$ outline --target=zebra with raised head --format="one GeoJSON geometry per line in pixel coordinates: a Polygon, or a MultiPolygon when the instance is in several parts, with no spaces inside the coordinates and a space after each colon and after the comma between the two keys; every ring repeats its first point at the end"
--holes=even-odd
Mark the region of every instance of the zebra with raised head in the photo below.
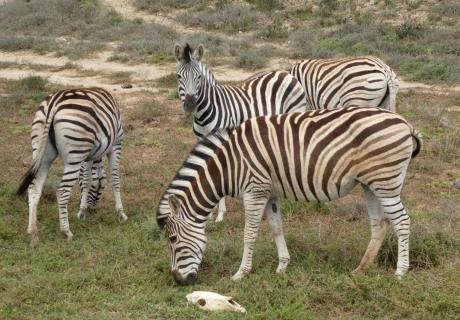
{"type": "MultiPolygon", "coordinates": [[[[299,81],[285,71],[270,71],[258,73],[247,79],[240,86],[221,85],[217,84],[212,73],[201,61],[205,49],[202,44],[195,50],[187,43],[184,48],[176,44],[174,52],[177,63],[178,85],[179,96],[183,103],[184,111],[193,114],[193,132],[200,139],[214,130],[233,128],[250,118],[257,116],[306,111],[305,93],[299,81]]],[[[225,210],[225,203],[223,199],[219,204],[217,221],[222,221],[225,210]]]]}
{"type": "Polygon", "coordinates": [[[123,209],[120,194],[119,164],[123,137],[123,127],[119,109],[114,99],[109,92],[100,88],[79,88],[59,91],[43,100],[40,105],[33,121],[31,137],[32,142],[33,158],[31,166],[22,179],[17,194],[20,195],[28,191],[29,213],[28,232],[31,236],[32,247],[38,243],[37,217],[37,207],[45,180],[52,162],[61,154],[64,164],[64,173],[58,188],[57,194],[59,210],[60,229],[69,241],[73,236],[69,226],[67,205],[73,185],[80,177],[80,186],[82,191],[80,207],[78,217],[83,219],[88,209],[94,209],[105,185],[105,174],[100,161],[104,155],[108,155],[117,214],[123,220],[127,219],[123,209]]]}
{"type": "Polygon", "coordinates": [[[391,68],[381,60],[375,57],[369,56],[355,57],[332,59],[313,59],[305,60],[296,64],[291,70],[291,74],[300,81],[305,90],[307,103],[309,109],[317,109],[356,106],[380,107],[395,112],[396,97],[399,87],[399,79],[391,68]]]}
{"type": "Polygon", "coordinates": [[[365,192],[371,225],[372,236],[366,252],[355,271],[359,271],[372,263],[380,247],[390,221],[398,237],[398,258],[396,274],[399,278],[407,272],[409,265],[409,235],[410,219],[401,201],[400,196],[409,161],[420,152],[421,141],[416,131],[400,116],[380,108],[360,107],[349,107],[253,118],[245,122],[231,134],[214,133],[209,135],[195,146],[160,199],[157,211],[157,223],[164,231],[170,246],[172,275],[179,284],[189,284],[196,281],[198,269],[202,260],[206,245],[205,227],[212,209],[222,197],[229,195],[244,199],[245,217],[243,258],[238,272],[233,276],[234,281],[240,279],[251,271],[253,251],[262,217],[265,213],[275,238],[279,259],[277,272],[285,271],[290,259],[283,234],[279,198],[316,202],[331,201],[347,195],[357,184],[361,184],[365,192]],[[413,137],[417,143],[413,149],[413,137]]]}

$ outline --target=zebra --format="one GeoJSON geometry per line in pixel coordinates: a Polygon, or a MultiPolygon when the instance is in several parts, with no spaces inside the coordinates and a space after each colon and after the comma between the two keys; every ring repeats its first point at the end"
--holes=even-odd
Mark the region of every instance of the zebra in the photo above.
{"type": "MultiPolygon", "coordinates": [[[[214,130],[221,129],[233,128],[251,117],[283,113],[307,111],[305,93],[299,81],[285,71],[267,71],[258,73],[245,80],[240,86],[218,85],[210,70],[201,61],[205,50],[201,43],[195,51],[188,43],[182,48],[179,44],[175,44],[174,52],[177,63],[178,89],[179,96],[183,103],[183,108],[185,112],[193,114],[193,132],[199,140],[214,130]]],[[[226,211],[224,198],[219,204],[217,222],[222,221],[225,210],[226,211]]]]}
{"type": "Polygon", "coordinates": [[[317,109],[341,107],[358,106],[380,107],[395,112],[396,97],[399,87],[399,79],[390,67],[378,58],[370,56],[364,56],[362,57],[353,57],[334,59],[311,59],[300,62],[293,66],[290,73],[299,80],[305,90],[307,102],[309,109],[317,109]]]}
{"type": "Polygon", "coordinates": [[[37,207],[45,180],[52,162],[61,154],[64,164],[64,172],[57,193],[59,211],[60,229],[69,241],[73,236],[69,226],[67,207],[73,185],[79,179],[82,192],[78,218],[84,218],[88,209],[94,209],[105,184],[105,175],[101,162],[103,156],[108,155],[117,214],[123,220],[128,220],[121,201],[120,190],[119,164],[121,153],[121,145],[123,138],[123,125],[118,106],[109,92],[101,88],[78,88],[59,91],[45,98],[40,104],[33,121],[31,137],[32,143],[32,164],[21,180],[17,195],[21,195],[28,191],[29,216],[28,232],[31,236],[31,246],[38,245],[37,214],[37,207]]]}
{"type": "Polygon", "coordinates": [[[165,231],[171,254],[171,273],[178,284],[191,284],[197,280],[197,272],[206,247],[205,227],[210,216],[210,211],[222,197],[227,195],[244,199],[245,217],[243,258],[238,271],[231,278],[238,281],[251,271],[253,251],[262,217],[264,212],[274,236],[279,258],[277,273],[285,271],[290,259],[283,233],[280,209],[280,198],[314,202],[331,201],[345,196],[358,184],[362,185],[366,197],[372,235],[368,248],[355,272],[360,272],[372,263],[380,247],[389,225],[393,226],[398,238],[398,261],[395,275],[400,278],[407,272],[409,265],[409,233],[410,221],[400,197],[405,175],[411,159],[421,151],[421,138],[416,130],[401,116],[380,108],[368,107],[347,107],[251,118],[231,133],[214,132],[209,135],[195,146],[160,199],[156,214],[158,226],[165,231]],[[416,141],[413,147],[412,137],[416,141]]]}

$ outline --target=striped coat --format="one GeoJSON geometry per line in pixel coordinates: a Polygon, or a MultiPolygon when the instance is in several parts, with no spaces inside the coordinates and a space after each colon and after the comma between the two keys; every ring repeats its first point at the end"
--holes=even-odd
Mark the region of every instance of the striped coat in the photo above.
{"type": "Polygon", "coordinates": [[[393,70],[381,60],[375,57],[369,56],[363,57],[354,57],[334,59],[309,59],[296,64],[291,70],[291,74],[299,80],[305,90],[307,102],[309,109],[317,109],[356,106],[380,107],[395,112],[396,97],[399,87],[399,80],[393,70]]]}
{"type": "Polygon", "coordinates": [[[205,228],[211,208],[225,195],[243,198],[245,210],[244,247],[243,258],[240,268],[233,278],[240,279],[251,270],[253,249],[262,217],[265,213],[275,237],[279,258],[278,272],[282,272],[290,261],[282,230],[279,198],[286,198],[313,202],[334,200],[346,195],[358,184],[362,184],[367,199],[371,223],[372,239],[364,256],[356,271],[359,271],[372,262],[381,244],[387,228],[387,219],[391,222],[398,236],[398,259],[396,275],[403,276],[408,270],[408,244],[410,220],[401,202],[400,195],[409,161],[420,151],[420,139],[414,129],[400,116],[382,109],[366,107],[342,108],[253,118],[245,122],[230,135],[212,134],[195,146],[161,198],[157,211],[157,222],[165,231],[171,249],[171,266],[174,278],[180,283],[186,284],[195,282],[206,245],[205,228]],[[414,150],[412,139],[416,139],[416,146],[414,150]]]}
{"type": "MultiPolygon", "coordinates": [[[[240,86],[221,85],[217,84],[210,70],[201,61],[204,51],[202,44],[195,50],[187,44],[184,48],[176,44],[174,52],[177,62],[177,68],[179,84],[178,88],[179,96],[184,103],[183,106],[185,111],[193,114],[193,132],[198,138],[202,138],[214,130],[230,129],[236,127],[246,120],[256,116],[305,111],[307,111],[304,91],[299,81],[287,72],[283,71],[271,71],[259,73],[247,79],[240,86]]],[[[218,215],[215,221],[221,221],[226,210],[224,198],[218,205],[218,215]]]]}
{"type": "Polygon", "coordinates": [[[70,241],[73,236],[69,226],[67,207],[73,185],[79,178],[82,191],[79,218],[84,218],[87,209],[93,209],[100,197],[105,181],[105,175],[100,161],[104,155],[108,156],[117,212],[121,219],[127,220],[121,201],[120,192],[119,163],[121,154],[121,145],[123,138],[123,129],[121,117],[117,104],[109,92],[100,88],[80,88],[59,91],[47,97],[41,102],[33,122],[31,135],[33,160],[31,166],[22,179],[17,194],[20,195],[28,191],[29,205],[29,223],[28,232],[31,236],[31,244],[35,246],[38,242],[37,217],[37,207],[45,180],[51,165],[58,155],[62,157],[64,164],[64,173],[58,189],[59,218],[61,230],[70,241]]]}

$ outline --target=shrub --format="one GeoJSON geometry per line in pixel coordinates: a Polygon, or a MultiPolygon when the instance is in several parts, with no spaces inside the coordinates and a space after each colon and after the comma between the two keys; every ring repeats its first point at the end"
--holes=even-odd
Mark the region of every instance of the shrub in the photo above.
{"type": "Polygon", "coordinates": [[[424,35],[425,29],[422,24],[412,21],[407,21],[400,25],[395,28],[395,33],[399,39],[403,39],[410,38],[415,39],[420,38],[424,35]]]}
{"type": "Polygon", "coordinates": [[[46,91],[48,90],[48,84],[47,80],[41,77],[37,76],[30,76],[22,79],[14,84],[10,90],[11,93],[4,99],[0,105],[2,105],[2,112],[7,111],[11,109],[19,109],[20,113],[24,114],[28,114],[36,110],[37,106],[43,99],[46,95],[46,91]]]}
{"type": "Polygon", "coordinates": [[[189,26],[199,26],[211,29],[220,30],[228,32],[243,31],[249,31],[254,29],[261,18],[261,14],[247,5],[233,4],[226,4],[217,8],[194,13],[187,12],[178,16],[177,20],[189,26]]]}
{"type": "Polygon", "coordinates": [[[200,7],[205,5],[207,1],[201,0],[135,0],[134,4],[138,9],[142,10],[146,10],[154,12],[161,11],[165,11],[171,8],[175,8],[177,9],[181,8],[200,7]]]}
{"type": "Polygon", "coordinates": [[[460,80],[460,68],[457,66],[453,66],[449,64],[441,62],[434,62],[418,60],[413,60],[404,63],[400,65],[400,69],[407,75],[410,80],[418,81],[437,80],[448,81],[452,82],[460,80]]]}
{"type": "Polygon", "coordinates": [[[299,29],[290,33],[289,38],[290,48],[291,46],[290,55],[291,58],[306,58],[312,55],[313,49],[317,42],[317,35],[309,31],[303,29],[299,29]]]}
{"type": "Polygon", "coordinates": [[[250,49],[246,51],[242,51],[240,55],[238,56],[236,64],[240,67],[252,70],[264,67],[268,60],[268,56],[270,48],[266,47],[261,47],[263,48],[250,49]]]}
{"type": "Polygon", "coordinates": [[[444,1],[442,2],[441,3],[441,13],[443,16],[452,17],[459,17],[460,15],[460,3],[457,1],[444,1]]]}
{"type": "Polygon", "coordinates": [[[283,25],[282,20],[278,17],[276,17],[273,21],[259,32],[259,35],[264,38],[269,40],[273,40],[285,38],[287,37],[288,33],[286,29],[283,25]]]}
{"type": "Polygon", "coordinates": [[[247,2],[252,4],[255,5],[258,10],[270,12],[284,8],[283,7],[283,3],[278,0],[247,0],[247,2]]]}
{"type": "Polygon", "coordinates": [[[57,45],[53,38],[45,37],[22,36],[5,34],[0,36],[0,50],[9,51],[29,50],[33,50],[40,53],[49,52],[57,49],[57,45]]]}

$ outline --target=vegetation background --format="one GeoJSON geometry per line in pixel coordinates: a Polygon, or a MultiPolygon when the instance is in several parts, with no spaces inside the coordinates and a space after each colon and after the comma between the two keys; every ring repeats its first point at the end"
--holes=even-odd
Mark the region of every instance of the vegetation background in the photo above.
{"type": "MultiPolygon", "coordinates": [[[[460,61],[460,2],[453,0],[326,0],[304,1],[252,0],[248,1],[134,0],[0,0],[0,238],[0,319],[81,319],[181,319],[192,318],[231,319],[235,318],[264,319],[373,318],[456,319],[460,313],[460,61]],[[210,222],[208,228],[209,244],[198,283],[190,287],[177,287],[169,273],[169,254],[164,237],[157,227],[153,216],[157,200],[194,143],[190,118],[183,114],[177,95],[176,69],[172,53],[174,42],[206,45],[205,60],[220,82],[237,83],[258,70],[280,68],[287,69],[300,59],[372,54],[383,58],[403,78],[396,109],[424,134],[424,150],[410,165],[403,196],[413,223],[411,241],[411,270],[401,282],[393,277],[397,252],[395,236],[390,232],[379,254],[375,266],[363,274],[351,275],[364,252],[370,237],[369,223],[361,189],[336,202],[317,205],[282,201],[283,223],[292,261],[285,274],[276,275],[277,253],[265,222],[256,245],[253,273],[241,282],[232,282],[229,277],[238,269],[242,252],[243,214],[240,200],[229,201],[229,211],[223,223],[210,222]],[[79,85],[104,87],[111,90],[120,103],[127,131],[122,163],[122,196],[129,219],[125,224],[117,221],[110,186],[105,192],[97,213],[82,221],[71,215],[70,224],[75,236],[72,242],[65,242],[59,231],[55,191],[63,168],[58,160],[50,172],[39,208],[39,246],[33,250],[27,243],[27,202],[14,196],[20,178],[30,163],[30,125],[37,105],[44,96],[59,88],[79,85]],[[232,296],[248,310],[247,314],[208,313],[186,303],[185,295],[195,290],[209,290],[232,296]],[[132,84],[132,89],[121,89],[122,84],[132,84]]],[[[78,191],[76,187],[70,206],[70,212],[78,212],[78,191]]]]}

